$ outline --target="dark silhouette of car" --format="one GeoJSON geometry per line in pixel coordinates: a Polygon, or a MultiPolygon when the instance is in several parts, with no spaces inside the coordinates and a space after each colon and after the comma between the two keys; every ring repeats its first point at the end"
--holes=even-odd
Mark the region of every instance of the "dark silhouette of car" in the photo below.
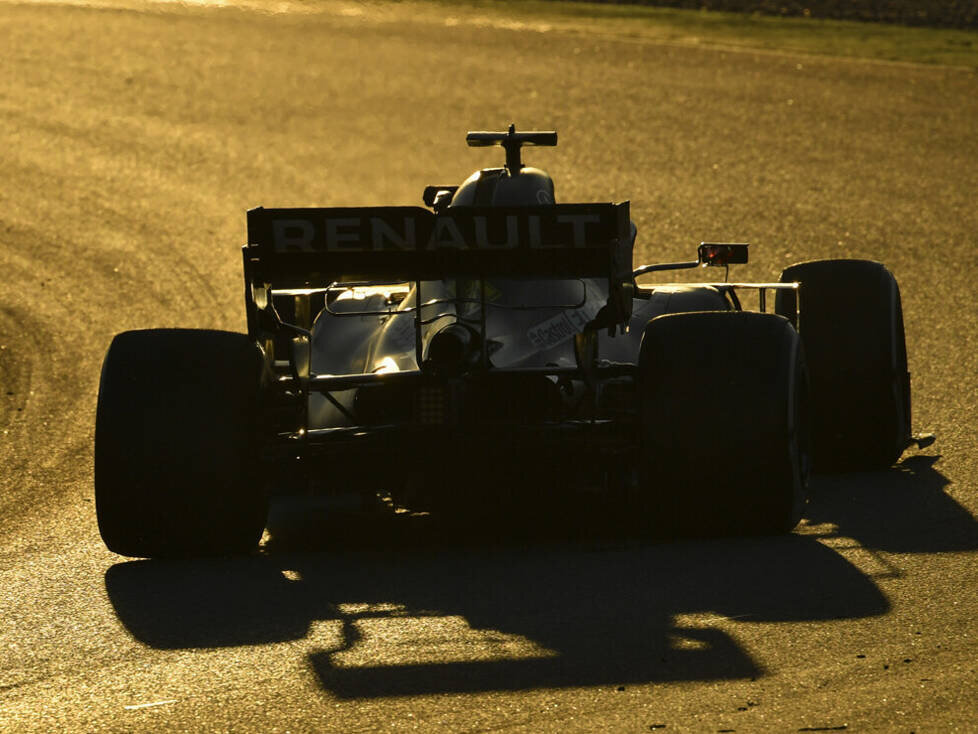
{"type": "Polygon", "coordinates": [[[247,552],[258,546],[270,496],[280,493],[356,493],[395,510],[478,514],[503,497],[509,509],[552,506],[572,483],[588,483],[653,532],[667,535],[788,533],[802,516],[810,470],[841,471],[887,468],[913,442],[910,421],[910,391],[899,289],[893,276],[879,263],[854,260],[815,261],[789,266],[777,283],[731,283],[726,276],[730,265],[747,262],[747,244],[702,243],[694,260],[633,267],[634,228],[627,203],[556,204],[550,176],[520,160],[523,146],[556,145],[556,132],[517,132],[512,125],[507,132],[469,132],[468,144],[503,146],[506,166],[478,171],[459,186],[428,186],[422,207],[252,209],[248,214],[248,244],[242,249],[248,334],[165,328],[117,334],[105,358],[100,386],[95,443],[95,482],[99,529],[108,548],[123,555],[153,557],[247,552]],[[649,273],[702,267],[725,274],[702,283],[640,285],[637,280],[649,273]],[[759,311],[744,310],[740,296],[756,290],[759,311]]]}

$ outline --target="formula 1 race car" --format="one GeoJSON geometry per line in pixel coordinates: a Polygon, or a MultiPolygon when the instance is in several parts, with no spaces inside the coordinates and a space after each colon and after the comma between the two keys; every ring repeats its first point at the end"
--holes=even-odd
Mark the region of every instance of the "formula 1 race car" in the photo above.
{"type": "Polygon", "coordinates": [[[657,532],[676,534],[770,534],[789,532],[802,516],[809,472],[888,468],[911,443],[909,382],[899,289],[890,271],[874,261],[832,260],[793,264],[776,283],[715,282],[642,286],[635,281],[648,273],[747,263],[747,244],[701,243],[695,260],[632,267],[635,231],[627,203],[556,204],[552,181],[542,170],[522,165],[522,146],[556,146],[556,132],[517,132],[511,125],[508,132],[469,132],[469,146],[503,146],[506,166],[478,171],[459,186],[428,186],[420,207],[254,209],[248,212],[248,243],[243,249],[248,334],[172,329],[124,332],[115,337],[105,358],[99,392],[95,441],[95,485],[99,529],[108,548],[123,555],[149,557],[249,552],[260,542],[271,495],[357,492],[397,509],[446,515],[552,504],[574,483],[599,487],[657,532]],[[743,310],[740,295],[756,291],[759,311],[743,310]]]}

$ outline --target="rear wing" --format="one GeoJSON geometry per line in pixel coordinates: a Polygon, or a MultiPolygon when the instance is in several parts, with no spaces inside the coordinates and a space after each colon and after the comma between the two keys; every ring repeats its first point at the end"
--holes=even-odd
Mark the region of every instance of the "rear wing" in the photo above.
{"type": "Polygon", "coordinates": [[[288,327],[293,319],[301,330],[308,330],[315,315],[310,299],[314,292],[322,292],[333,283],[416,282],[457,277],[608,278],[608,304],[594,324],[595,328],[624,326],[630,317],[633,287],[632,264],[633,237],[628,202],[621,203],[571,204],[523,207],[456,207],[437,213],[417,207],[252,209],[248,213],[248,244],[242,249],[249,334],[254,338],[288,327]],[[275,310],[276,302],[293,302],[286,310],[296,318],[283,321],[275,310]]]}
{"type": "Polygon", "coordinates": [[[631,243],[629,203],[616,204],[569,204],[527,207],[457,207],[437,214],[419,207],[374,207],[348,208],[254,209],[248,212],[248,244],[244,249],[246,275],[252,283],[263,283],[277,289],[320,287],[336,281],[401,281],[438,280],[451,277],[619,277],[631,272],[631,243]]]}

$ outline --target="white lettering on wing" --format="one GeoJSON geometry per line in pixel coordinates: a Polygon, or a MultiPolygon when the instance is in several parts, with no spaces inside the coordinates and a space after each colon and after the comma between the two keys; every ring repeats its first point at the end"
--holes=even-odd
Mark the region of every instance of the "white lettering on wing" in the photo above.
{"type": "Polygon", "coordinates": [[[311,221],[303,219],[275,219],[272,224],[273,228],[273,234],[274,250],[281,252],[291,250],[312,251],[312,243],[314,236],[314,228],[311,221]]]}
{"type": "Polygon", "coordinates": [[[466,249],[465,241],[456,223],[453,219],[446,217],[440,217],[436,220],[434,230],[428,244],[428,249],[437,248],[453,248],[466,249]]]}
{"type": "Polygon", "coordinates": [[[586,246],[586,225],[600,223],[600,217],[596,214],[581,214],[579,215],[558,215],[557,222],[564,224],[571,224],[573,228],[573,247],[579,248],[586,246]]]}
{"type": "Polygon", "coordinates": [[[416,248],[416,236],[415,221],[406,215],[403,219],[403,229],[400,233],[382,219],[378,217],[370,217],[370,224],[373,250],[389,249],[388,244],[396,248],[412,250],[416,248]]]}
{"type": "Polygon", "coordinates": [[[490,242],[488,235],[487,217],[483,216],[475,216],[474,220],[476,247],[481,248],[492,248],[509,249],[518,247],[519,243],[518,218],[515,216],[506,216],[506,238],[504,242],[490,242]]]}
{"type": "Polygon", "coordinates": [[[340,250],[358,250],[362,249],[360,233],[361,218],[326,218],[326,249],[331,251],[340,250]]]}

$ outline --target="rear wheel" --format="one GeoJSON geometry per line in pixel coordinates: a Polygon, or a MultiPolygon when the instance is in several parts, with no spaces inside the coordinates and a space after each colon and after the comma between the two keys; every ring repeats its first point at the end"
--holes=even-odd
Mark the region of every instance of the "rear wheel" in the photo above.
{"type": "MultiPolygon", "coordinates": [[[[814,454],[816,469],[823,471],[852,471],[885,469],[893,464],[910,442],[910,387],[900,292],[894,276],[881,264],[863,260],[826,260],[797,264],[782,272],[781,282],[801,282],[800,331],[806,350],[812,385],[814,454]]],[[[797,309],[794,292],[779,290],[775,310],[793,319],[797,309]]]]}
{"type": "Polygon", "coordinates": [[[667,315],[651,320],[644,332],[639,362],[639,391],[642,421],[641,490],[655,527],[667,535],[763,535],[789,532],[798,522],[804,507],[808,470],[808,435],[807,382],[803,349],[797,333],[787,320],[772,314],[737,312],[704,312],[667,315]]]}
{"type": "Polygon", "coordinates": [[[178,330],[144,330],[116,335],[104,359],[99,392],[95,436],[95,491],[99,530],[109,550],[126,556],[155,557],[247,553],[256,547],[265,524],[267,504],[259,476],[255,440],[259,382],[259,360],[254,346],[245,335],[214,331],[178,330]]]}

